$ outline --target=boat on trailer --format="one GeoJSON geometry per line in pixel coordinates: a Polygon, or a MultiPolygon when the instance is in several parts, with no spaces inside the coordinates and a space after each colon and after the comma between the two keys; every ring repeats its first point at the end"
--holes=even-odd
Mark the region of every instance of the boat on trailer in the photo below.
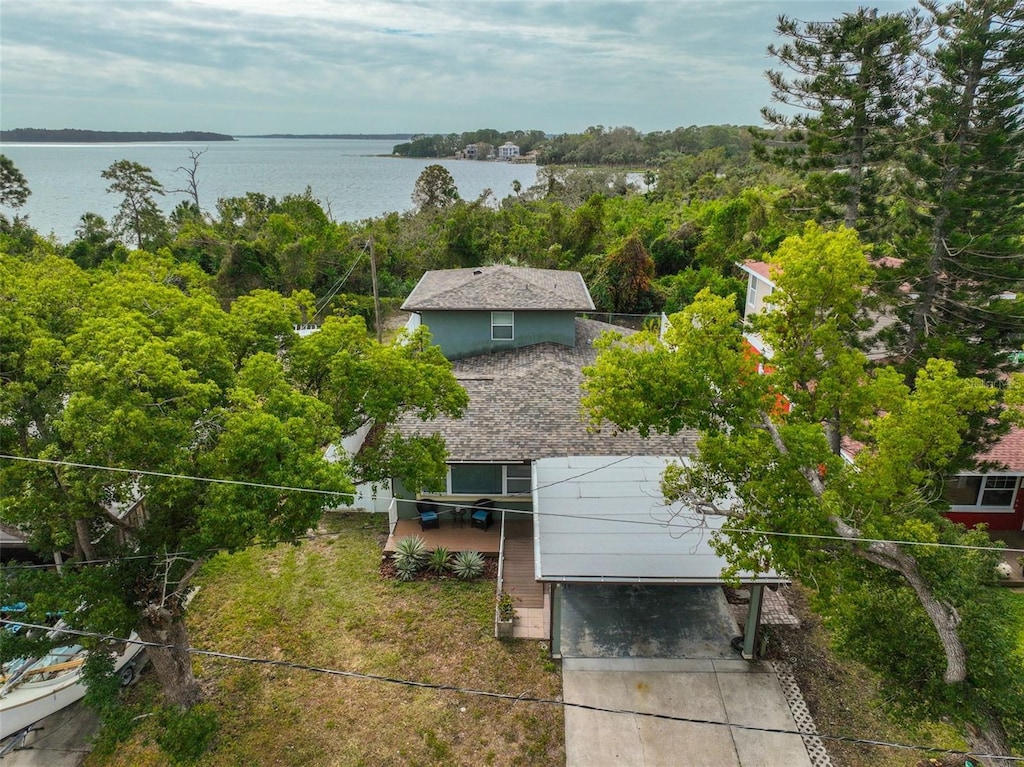
{"type": "MultiPolygon", "coordinates": [[[[81,699],[86,694],[86,685],[82,678],[82,670],[88,651],[77,643],[53,648],[43,657],[18,659],[5,664],[0,679],[0,741],[26,733],[33,724],[81,699]]],[[[134,634],[114,658],[114,671],[124,686],[134,680],[141,645],[131,642],[138,637],[134,634]]]]}

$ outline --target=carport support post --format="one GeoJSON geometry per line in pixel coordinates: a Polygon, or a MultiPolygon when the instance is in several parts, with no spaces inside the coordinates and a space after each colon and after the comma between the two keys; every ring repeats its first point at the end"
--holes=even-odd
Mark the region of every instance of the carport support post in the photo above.
{"type": "Polygon", "coordinates": [[[764,584],[750,584],[749,589],[750,596],[747,619],[745,626],[742,657],[747,660],[754,660],[756,656],[756,643],[760,625],[760,620],[763,601],[764,584]]]}

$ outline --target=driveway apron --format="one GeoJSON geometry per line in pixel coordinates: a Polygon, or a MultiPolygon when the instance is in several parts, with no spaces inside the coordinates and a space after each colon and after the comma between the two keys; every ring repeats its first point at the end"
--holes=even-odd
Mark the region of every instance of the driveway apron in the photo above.
{"type": "Polygon", "coordinates": [[[741,661],[728,644],[737,631],[720,587],[666,586],[629,586],[602,584],[564,588],[562,595],[563,700],[617,711],[661,714],[692,721],[665,719],[633,713],[613,713],[569,707],[565,710],[567,767],[639,767],[700,765],[710,767],[810,767],[811,762],[800,735],[765,733],[734,726],[739,725],[789,730],[797,729],[781,686],[770,664],[741,661]]]}

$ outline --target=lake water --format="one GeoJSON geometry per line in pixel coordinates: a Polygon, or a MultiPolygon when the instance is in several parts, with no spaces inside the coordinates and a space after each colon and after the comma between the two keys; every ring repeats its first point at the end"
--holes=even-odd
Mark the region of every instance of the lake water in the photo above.
{"type": "MultiPolygon", "coordinates": [[[[512,182],[518,179],[524,188],[536,183],[536,165],[495,162],[394,158],[389,156],[396,141],[323,139],[239,139],[233,142],[191,143],[65,144],[0,143],[0,152],[10,158],[25,177],[32,192],[26,205],[19,210],[40,233],[53,233],[63,242],[71,240],[82,213],[95,212],[110,221],[119,202],[118,195],[105,192],[108,183],[100,174],[114,162],[125,159],[147,166],[166,190],[186,187],[186,175],[175,168],[191,165],[189,150],[207,150],[200,159],[197,177],[201,207],[212,212],[218,199],[258,192],[278,198],[303,193],[307,186],[337,221],[356,221],[411,209],[411,196],[416,179],[427,164],[438,163],[449,169],[463,198],[474,199],[487,187],[500,199],[512,193],[512,182]]],[[[169,193],[157,202],[169,213],[187,195],[169,193]]]]}

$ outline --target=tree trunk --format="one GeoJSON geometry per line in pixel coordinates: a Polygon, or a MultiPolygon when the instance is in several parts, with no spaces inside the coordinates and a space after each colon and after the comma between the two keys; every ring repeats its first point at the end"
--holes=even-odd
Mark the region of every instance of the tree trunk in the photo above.
{"type": "MultiPolygon", "coordinates": [[[[1009,755],[1013,753],[1010,747],[1005,730],[999,720],[986,706],[982,706],[982,714],[986,720],[982,726],[968,725],[965,735],[970,748],[975,754],[992,754],[1009,755]]],[[[984,764],[988,767],[1019,767],[1020,762],[1012,759],[1002,759],[991,757],[985,757],[984,764]]]]}
{"type": "Polygon", "coordinates": [[[201,699],[201,691],[192,671],[191,654],[186,650],[189,646],[187,628],[181,615],[174,616],[168,609],[154,605],[150,607],[142,617],[136,631],[144,641],[173,647],[146,647],[146,653],[155,670],[168,702],[184,709],[194,706],[201,699]]]}

